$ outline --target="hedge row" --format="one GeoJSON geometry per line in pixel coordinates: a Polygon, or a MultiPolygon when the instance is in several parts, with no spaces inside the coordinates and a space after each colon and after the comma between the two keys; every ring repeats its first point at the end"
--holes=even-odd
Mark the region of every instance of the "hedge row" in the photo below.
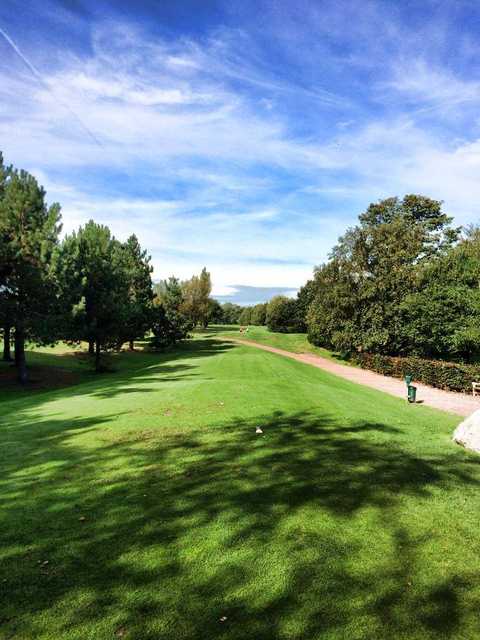
{"type": "Polygon", "coordinates": [[[423,383],[441,389],[460,392],[472,393],[472,382],[480,380],[480,366],[422,359],[418,357],[396,357],[367,353],[355,353],[349,358],[361,367],[389,376],[401,378],[408,374],[412,375],[414,381],[423,383]]]}

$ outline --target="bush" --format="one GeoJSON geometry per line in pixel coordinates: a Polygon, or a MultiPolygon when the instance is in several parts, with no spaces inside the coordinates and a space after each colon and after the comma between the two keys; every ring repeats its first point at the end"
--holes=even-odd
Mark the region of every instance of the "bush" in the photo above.
{"type": "Polygon", "coordinates": [[[375,371],[384,375],[401,378],[408,374],[413,376],[413,380],[441,389],[460,392],[472,392],[472,381],[480,381],[480,366],[447,362],[443,361],[422,359],[418,357],[397,357],[367,353],[355,353],[350,355],[350,360],[363,368],[375,371]]]}
{"type": "Polygon", "coordinates": [[[251,324],[259,326],[265,325],[266,319],[267,303],[261,303],[256,305],[252,308],[251,315],[251,324]]]}
{"type": "Polygon", "coordinates": [[[275,332],[288,333],[298,331],[297,306],[294,299],[279,295],[272,298],[267,306],[266,313],[266,324],[269,330],[275,332]]]}
{"type": "Polygon", "coordinates": [[[252,307],[245,307],[241,313],[239,318],[239,322],[242,326],[251,324],[252,314],[252,307]]]}

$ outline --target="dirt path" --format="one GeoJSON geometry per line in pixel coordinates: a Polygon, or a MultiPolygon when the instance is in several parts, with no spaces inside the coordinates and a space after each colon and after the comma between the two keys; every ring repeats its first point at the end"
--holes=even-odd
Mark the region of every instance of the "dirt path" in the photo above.
{"type": "MultiPolygon", "coordinates": [[[[229,338],[227,338],[239,344],[244,344],[287,357],[311,365],[358,384],[364,385],[401,398],[406,398],[406,384],[401,380],[389,377],[367,370],[340,364],[314,354],[304,353],[298,354],[248,340],[229,338]]],[[[480,408],[480,397],[474,397],[464,394],[440,390],[420,383],[414,383],[417,388],[417,400],[431,407],[463,416],[468,416],[474,411],[480,408]]]]}

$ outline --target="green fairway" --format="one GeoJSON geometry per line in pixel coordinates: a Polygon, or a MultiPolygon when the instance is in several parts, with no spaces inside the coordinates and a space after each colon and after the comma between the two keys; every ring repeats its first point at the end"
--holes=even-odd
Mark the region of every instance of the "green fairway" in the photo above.
{"type": "Polygon", "coordinates": [[[249,326],[248,333],[240,334],[239,330],[239,326],[234,325],[226,326],[217,325],[209,329],[210,334],[254,341],[263,344],[295,353],[312,353],[333,360],[348,364],[350,363],[341,358],[340,354],[336,354],[324,348],[317,347],[309,342],[306,333],[281,333],[270,331],[266,326],[249,326]]]}
{"type": "Polygon", "coordinates": [[[92,375],[81,358],[62,349],[37,351],[32,359],[40,372],[54,364],[75,375],[71,386],[27,392],[6,384],[0,391],[0,639],[39,640],[148,640],[403,639],[445,638],[472,640],[480,636],[480,458],[452,444],[450,435],[460,418],[406,402],[330,375],[318,369],[261,350],[229,343],[207,334],[164,354],[124,353],[112,357],[116,373],[92,375]]]}

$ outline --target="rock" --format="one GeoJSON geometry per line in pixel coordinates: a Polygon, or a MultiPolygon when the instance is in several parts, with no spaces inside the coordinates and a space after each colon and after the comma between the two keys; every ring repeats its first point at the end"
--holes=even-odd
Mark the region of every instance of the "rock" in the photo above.
{"type": "Polygon", "coordinates": [[[465,447],[478,453],[480,453],[480,409],[473,413],[457,426],[453,435],[453,441],[465,447]]]}
{"type": "Polygon", "coordinates": [[[257,427],[256,430],[256,434],[262,434],[263,432],[261,428],[259,427],[257,427]]]}

